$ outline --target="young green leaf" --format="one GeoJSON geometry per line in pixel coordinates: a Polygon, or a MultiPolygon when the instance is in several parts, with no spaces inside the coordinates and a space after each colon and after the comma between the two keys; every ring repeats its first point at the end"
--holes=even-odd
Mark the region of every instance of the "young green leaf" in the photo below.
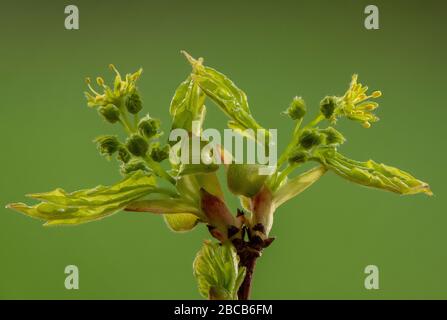
{"type": "Polygon", "coordinates": [[[370,160],[363,162],[353,160],[346,157],[337,152],[329,152],[323,155],[323,163],[325,166],[344,178],[356,183],[366,186],[385,190],[405,195],[406,194],[424,193],[428,195],[433,195],[428,184],[397,168],[393,167],[370,160]]]}
{"type": "Polygon", "coordinates": [[[32,217],[46,221],[45,225],[75,225],[100,219],[104,217],[109,216],[124,208],[130,203],[156,190],[155,178],[147,175],[141,171],[137,171],[120,182],[111,186],[97,186],[96,188],[80,190],[75,192],[69,193],[60,188],[50,192],[45,193],[31,194],[30,197],[43,201],[35,206],[28,206],[22,203],[16,203],[8,205],[8,207],[32,217]]]}
{"type": "MultiPolygon", "coordinates": [[[[202,125],[205,115],[206,109],[204,105],[205,95],[198,85],[198,84],[192,81],[190,76],[185,81],[180,84],[175,93],[170,105],[170,113],[173,119],[172,122],[172,129],[181,128],[191,132],[193,131],[192,125],[193,121],[197,121],[202,125]]],[[[193,132],[195,135],[200,136],[200,132],[201,128],[196,128],[198,132],[193,132]]]]}
{"type": "Polygon", "coordinates": [[[199,292],[205,299],[233,300],[237,300],[237,292],[245,276],[245,267],[239,267],[239,258],[234,247],[229,242],[222,245],[209,241],[205,241],[202,247],[195,258],[193,265],[193,271],[198,283],[199,292]]]}
{"type": "Polygon", "coordinates": [[[285,183],[280,186],[274,193],[273,197],[273,201],[276,207],[276,208],[299,194],[306,189],[324,175],[327,169],[321,166],[312,169],[296,177],[289,180],[285,183]]]}
{"type": "Polygon", "coordinates": [[[193,72],[191,76],[193,82],[198,84],[208,97],[212,99],[231,120],[231,126],[236,127],[240,130],[251,129],[261,129],[261,127],[252,116],[248,104],[246,94],[234,84],[231,80],[221,73],[210,67],[203,66],[202,59],[195,60],[188,53],[184,52],[183,53],[191,64],[193,68],[193,72]]]}

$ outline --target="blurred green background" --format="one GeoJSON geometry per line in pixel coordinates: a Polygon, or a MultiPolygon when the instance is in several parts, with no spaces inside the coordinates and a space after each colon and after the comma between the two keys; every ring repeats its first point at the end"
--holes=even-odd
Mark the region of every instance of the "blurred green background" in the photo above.
{"type": "MultiPolygon", "coordinates": [[[[113,76],[106,66],[113,62],[123,73],[145,68],[140,86],[146,110],[162,119],[166,131],[169,127],[168,105],[176,87],[188,74],[190,67],[178,52],[183,48],[195,56],[203,56],[206,63],[225,73],[247,92],[254,115],[267,128],[278,128],[280,148],[287,144],[293,123],[280,114],[295,95],[302,95],[314,113],[320,100],[326,94],[343,94],[353,73],[359,73],[361,82],[384,92],[378,114],[382,120],[366,131],[357,123],[341,120],[338,125],[349,139],[340,151],[358,160],[374,159],[409,171],[432,186],[435,196],[400,196],[351,184],[330,173],[299,197],[280,208],[271,234],[278,238],[259,261],[255,275],[253,299],[335,299],[447,298],[446,204],[445,139],[446,11],[447,5],[440,1],[373,1],[380,8],[380,30],[369,31],[364,28],[364,8],[371,1],[173,1],[73,1],[80,9],[80,31],[64,30],[64,1],[20,1],[1,4],[0,16],[1,168],[0,191],[0,299],[58,298],[200,299],[192,273],[192,261],[203,239],[210,237],[203,225],[187,234],[175,234],[167,229],[161,217],[142,213],[120,213],[104,220],[75,227],[44,228],[40,222],[3,208],[9,202],[26,201],[25,193],[45,191],[60,187],[70,191],[100,184],[110,184],[120,179],[116,161],[107,162],[99,156],[92,141],[96,135],[117,132],[115,128],[101,120],[93,109],[86,108],[84,77],[104,75],[109,81],[113,76]],[[64,288],[64,267],[75,263],[80,269],[80,291],[69,291],[64,288]],[[370,264],[378,265],[380,272],[380,290],[367,291],[364,287],[364,267],[370,264]]],[[[226,119],[208,102],[207,127],[224,128],[226,119]]],[[[237,201],[230,202],[234,211],[237,201]]]]}

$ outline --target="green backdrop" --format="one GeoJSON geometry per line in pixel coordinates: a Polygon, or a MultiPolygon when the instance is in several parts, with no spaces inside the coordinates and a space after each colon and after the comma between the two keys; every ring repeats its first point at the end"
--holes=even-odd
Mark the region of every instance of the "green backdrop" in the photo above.
{"type": "MultiPolygon", "coordinates": [[[[112,76],[106,65],[113,62],[123,72],[131,72],[141,66],[145,69],[140,85],[146,110],[162,119],[165,131],[169,128],[168,105],[174,90],[191,69],[179,52],[184,49],[225,73],[247,92],[254,115],[265,127],[278,129],[280,147],[285,147],[293,124],[280,114],[295,95],[302,95],[314,113],[323,95],[344,93],[352,73],[359,73],[361,82],[384,92],[378,114],[382,120],[366,131],[357,123],[339,121],[340,128],[349,139],[341,151],[360,161],[372,158],[401,168],[430,183],[436,196],[400,196],[353,185],[330,173],[299,197],[279,209],[272,234],[278,238],[259,261],[255,275],[253,298],[273,299],[356,298],[362,299],[393,298],[447,298],[447,276],[445,174],[446,68],[446,5],[440,1],[373,1],[380,8],[380,30],[368,31],[363,26],[364,8],[371,1],[186,1],[73,1],[80,9],[80,31],[64,30],[64,3],[57,1],[18,1],[1,4],[0,17],[1,50],[0,109],[1,168],[0,191],[0,299],[35,298],[79,298],[200,299],[192,273],[192,261],[203,239],[210,237],[203,225],[187,234],[174,234],[166,228],[161,217],[142,213],[120,213],[104,220],[75,227],[44,228],[40,222],[3,208],[6,203],[27,200],[23,194],[50,190],[58,186],[71,190],[116,182],[120,178],[115,161],[108,162],[99,156],[92,141],[95,136],[116,131],[87,107],[83,96],[85,76],[112,76]],[[80,290],[69,291],[64,288],[64,267],[75,263],[80,269],[80,290]],[[370,264],[378,265],[380,272],[380,289],[369,291],[364,288],[364,267],[370,264]]],[[[224,118],[210,103],[206,126],[224,128],[224,118]]],[[[238,203],[231,201],[233,211],[238,203]]]]}

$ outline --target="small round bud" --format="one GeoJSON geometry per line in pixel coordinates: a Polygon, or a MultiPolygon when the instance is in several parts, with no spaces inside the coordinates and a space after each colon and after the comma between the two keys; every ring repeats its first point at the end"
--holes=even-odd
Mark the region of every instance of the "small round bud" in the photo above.
{"type": "Polygon", "coordinates": [[[139,159],[132,159],[127,163],[123,163],[120,170],[123,175],[126,175],[136,171],[141,170],[145,172],[149,172],[151,171],[147,166],[144,161],[143,161],[139,159]]]}
{"type": "Polygon", "coordinates": [[[233,194],[238,195],[242,195],[248,197],[253,197],[260,191],[269,175],[260,175],[259,170],[263,166],[256,164],[229,164],[227,172],[227,184],[229,189],[233,194]]]}
{"type": "Polygon", "coordinates": [[[98,149],[101,155],[108,156],[110,156],[117,152],[120,145],[120,143],[117,138],[116,136],[106,135],[102,136],[99,136],[93,141],[97,143],[97,145],[98,149]]]}
{"type": "Polygon", "coordinates": [[[115,123],[119,121],[120,119],[120,111],[116,106],[112,104],[108,104],[108,105],[100,107],[98,110],[98,111],[105,119],[107,121],[111,123],[115,123]]]}
{"type": "Polygon", "coordinates": [[[304,130],[299,139],[299,144],[305,149],[309,149],[322,143],[322,135],[317,132],[314,130],[304,130]]]}
{"type": "Polygon", "coordinates": [[[139,132],[144,136],[149,139],[157,135],[158,131],[160,127],[160,120],[151,118],[147,116],[142,119],[141,120],[138,125],[139,132]]]}
{"type": "Polygon", "coordinates": [[[125,146],[120,146],[118,150],[118,154],[117,156],[118,160],[124,163],[128,163],[131,158],[131,155],[128,150],[127,150],[125,146]]]}
{"type": "Polygon", "coordinates": [[[125,105],[129,113],[133,114],[137,114],[138,112],[142,110],[142,102],[138,93],[135,92],[126,98],[125,105]]]}
{"type": "Polygon", "coordinates": [[[326,119],[330,119],[333,115],[336,107],[337,107],[337,98],[332,96],[326,96],[320,103],[320,109],[321,113],[325,116],[326,119]]]}
{"type": "Polygon", "coordinates": [[[149,147],[147,141],[141,136],[137,134],[133,134],[132,136],[127,139],[126,144],[127,149],[134,155],[137,156],[144,156],[147,152],[149,147]]]}
{"type": "Polygon", "coordinates": [[[155,143],[151,146],[151,150],[150,155],[153,160],[157,162],[161,162],[169,157],[169,149],[170,151],[169,145],[166,145],[162,147],[160,147],[160,145],[155,143]]]}
{"type": "Polygon", "coordinates": [[[306,162],[308,159],[307,153],[300,149],[301,148],[296,148],[296,149],[292,151],[290,157],[289,155],[288,162],[291,164],[298,164],[306,162]]]}
{"type": "Polygon", "coordinates": [[[320,131],[326,136],[326,144],[343,144],[346,140],[344,136],[338,131],[334,128],[333,127],[329,127],[320,131]]]}
{"type": "Polygon", "coordinates": [[[307,109],[305,102],[301,97],[295,97],[289,106],[285,113],[292,119],[295,120],[299,120],[303,118],[306,113],[307,109]]]}

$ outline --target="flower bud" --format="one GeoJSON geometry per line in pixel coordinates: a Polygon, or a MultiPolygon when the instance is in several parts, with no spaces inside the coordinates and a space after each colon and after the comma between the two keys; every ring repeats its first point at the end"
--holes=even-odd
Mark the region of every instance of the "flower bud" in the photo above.
{"type": "Polygon", "coordinates": [[[303,163],[307,161],[308,157],[307,153],[300,148],[295,148],[291,153],[288,159],[288,162],[291,164],[299,164],[303,163]]]}
{"type": "Polygon", "coordinates": [[[133,114],[137,114],[138,112],[142,110],[142,102],[138,93],[135,92],[126,98],[125,105],[129,113],[133,114]]]}
{"type": "Polygon", "coordinates": [[[120,146],[118,150],[118,157],[117,155],[118,160],[119,160],[124,163],[128,163],[131,158],[131,154],[129,152],[126,148],[125,146],[120,146]]]}
{"type": "Polygon", "coordinates": [[[166,145],[162,147],[157,143],[155,143],[151,146],[151,150],[150,155],[153,160],[157,162],[160,162],[168,158],[169,156],[169,152],[170,150],[169,145],[166,145]]]}
{"type": "Polygon", "coordinates": [[[117,152],[120,145],[120,143],[117,138],[116,136],[108,135],[104,135],[96,138],[94,141],[97,145],[99,151],[101,155],[106,156],[110,156],[117,152]]]}
{"type": "Polygon", "coordinates": [[[304,101],[301,97],[295,97],[289,106],[285,113],[293,120],[299,120],[303,118],[306,113],[307,110],[306,105],[304,101]]]}
{"type": "Polygon", "coordinates": [[[143,160],[133,158],[135,159],[131,159],[128,163],[123,163],[121,166],[121,170],[120,170],[123,175],[127,175],[139,170],[141,170],[145,172],[149,172],[151,171],[147,166],[143,160]]]}
{"type": "Polygon", "coordinates": [[[157,135],[158,131],[160,127],[160,120],[151,118],[147,116],[140,120],[138,127],[140,134],[144,136],[149,139],[157,135]]]}
{"type": "Polygon", "coordinates": [[[137,156],[144,156],[147,152],[149,147],[147,141],[141,136],[137,134],[133,134],[132,136],[127,139],[126,144],[127,149],[134,155],[137,156]]]}
{"type": "Polygon", "coordinates": [[[114,123],[118,122],[120,119],[120,111],[116,106],[112,104],[109,104],[105,106],[101,106],[98,110],[99,113],[103,116],[105,120],[113,124],[114,123]]]}
{"type": "Polygon", "coordinates": [[[268,177],[268,175],[260,175],[258,170],[262,167],[257,164],[229,164],[227,172],[227,181],[228,187],[231,192],[236,195],[242,195],[248,197],[252,197],[257,194],[264,184],[265,181],[268,177]]]}
{"type": "Polygon", "coordinates": [[[320,103],[320,109],[321,113],[325,116],[326,119],[330,119],[333,115],[336,107],[337,107],[337,97],[331,96],[326,96],[320,103]]]}
{"type": "Polygon", "coordinates": [[[323,139],[322,135],[315,130],[304,130],[301,135],[299,139],[299,144],[305,149],[309,149],[313,147],[321,144],[323,139]]]}
{"type": "Polygon", "coordinates": [[[345,138],[339,131],[332,127],[329,127],[320,131],[325,135],[326,139],[326,144],[343,144],[346,140],[345,138]]]}

